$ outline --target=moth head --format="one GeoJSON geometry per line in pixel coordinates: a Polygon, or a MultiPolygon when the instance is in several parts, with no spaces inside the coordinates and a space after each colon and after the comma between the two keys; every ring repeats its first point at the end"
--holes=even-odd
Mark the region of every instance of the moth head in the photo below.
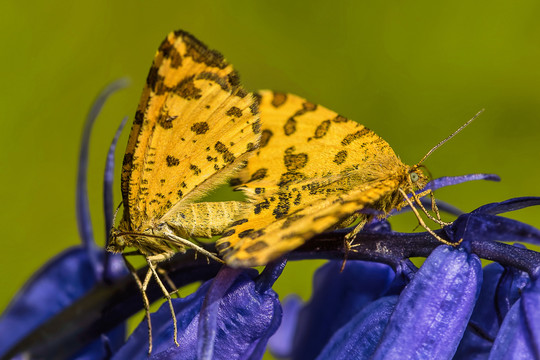
{"type": "Polygon", "coordinates": [[[423,189],[429,181],[430,179],[429,171],[422,165],[415,165],[408,170],[407,177],[408,177],[407,181],[410,185],[411,189],[409,190],[416,190],[423,189]],[[428,174],[423,171],[424,169],[428,174]]]}
{"type": "Polygon", "coordinates": [[[107,247],[107,251],[115,253],[118,253],[123,252],[124,249],[127,245],[125,241],[124,236],[120,231],[114,228],[112,228],[109,237],[109,242],[107,247]]]}

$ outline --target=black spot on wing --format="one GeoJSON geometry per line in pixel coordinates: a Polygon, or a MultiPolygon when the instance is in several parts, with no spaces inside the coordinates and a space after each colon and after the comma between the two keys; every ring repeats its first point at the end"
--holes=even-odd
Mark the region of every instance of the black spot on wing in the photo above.
{"type": "Polygon", "coordinates": [[[252,123],[252,130],[254,134],[259,134],[261,131],[261,125],[259,121],[254,121],[256,122],[252,123]]]}
{"type": "Polygon", "coordinates": [[[175,46],[171,43],[169,41],[167,37],[162,43],[158,50],[160,52],[161,52],[164,58],[169,59],[171,67],[176,69],[182,65],[182,57],[175,46]]]}
{"type": "Polygon", "coordinates": [[[195,176],[197,176],[201,174],[201,169],[197,166],[192,164],[191,163],[190,168],[193,172],[195,176]]]}
{"type": "Polygon", "coordinates": [[[305,167],[308,161],[308,154],[304,153],[295,154],[291,153],[294,151],[294,147],[290,147],[285,151],[284,160],[284,164],[288,171],[294,171],[305,167]]]}
{"type": "Polygon", "coordinates": [[[274,209],[272,213],[274,216],[276,220],[284,217],[288,215],[289,214],[291,203],[290,205],[292,195],[289,193],[280,193],[279,195],[279,199],[278,203],[274,209]]]}
{"type": "Polygon", "coordinates": [[[273,135],[272,131],[267,129],[264,129],[262,132],[260,142],[260,146],[261,148],[266,146],[273,135]]]}
{"type": "Polygon", "coordinates": [[[198,123],[194,123],[191,127],[191,131],[192,131],[198,135],[204,134],[209,130],[209,126],[207,122],[196,122],[198,123]]]}
{"type": "Polygon", "coordinates": [[[251,175],[250,181],[249,179],[248,183],[249,182],[257,180],[260,180],[266,177],[267,175],[268,169],[266,168],[261,168],[257,170],[251,175]]]}
{"type": "Polygon", "coordinates": [[[228,116],[233,117],[239,118],[242,116],[242,112],[238,107],[234,106],[231,107],[231,108],[227,110],[225,114],[228,116]]]}
{"type": "Polygon", "coordinates": [[[321,138],[325,136],[327,134],[331,124],[330,120],[326,120],[322,122],[317,126],[317,127],[314,134],[314,138],[321,138]]]}
{"type": "Polygon", "coordinates": [[[341,115],[337,115],[334,119],[332,119],[333,122],[340,123],[349,121],[348,119],[341,115]]]}
{"type": "Polygon", "coordinates": [[[289,136],[295,133],[296,131],[296,127],[297,121],[292,117],[290,118],[289,118],[283,127],[283,128],[285,135],[289,136]]]}
{"type": "Polygon", "coordinates": [[[254,214],[260,214],[262,210],[267,209],[269,209],[270,205],[270,201],[267,199],[265,199],[265,200],[254,205],[253,210],[254,214]]]}
{"type": "Polygon", "coordinates": [[[338,165],[340,165],[345,162],[346,159],[348,154],[346,150],[340,150],[335,156],[333,161],[338,165]]]}
{"type": "Polygon", "coordinates": [[[173,121],[179,117],[177,116],[170,116],[167,111],[162,113],[160,113],[157,119],[157,122],[162,128],[167,130],[172,128],[173,126],[173,121]]]}
{"type": "Polygon", "coordinates": [[[169,167],[178,166],[180,161],[179,160],[179,159],[171,155],[168,155],[166,158],[167,166],[169,167]]]}
{"type": "Polygon", "coordinates": [[[240,219],[238,220],[233,222],[230,226],[232,227],[240,225],[247,222],[249,220],[247,219],[240,219]]]}
{"type": "Polygon", "coordinates": [[[240,238],[244,238],[247,237],[251,239],[254,239],[263,235],[264,234],[264,230],[260,229],[255,231],[254,229],[248,229],[238,234],[239,239],[240,238]]]}
{"type": "Polygon", "coordinates": [[[354,141],[358,140],[359,139],[372,131],[365,127],[364,128],[354,133],[346,135],[344,139],[340,143],[344,146],[348,145],[354,141]]]}
{"type": "Polygon", "coordinates": [[[258,241],[253,244],[249,246],[244,249],[247,253],[252,253],[257,252],[263,249],[269,247],[267,246],[269,245],[262,241],[258,241]]]}
{"type": "Polygon", "coordinates": [[[222,142],[218,141],[214,146],[215,150],[223,156],[223,160],[227,163],[231,163],[235,160],[235,156],[230,152],[226,145],[225,146],[222,142]]]}
{"type": "Polygon", "coordinates": [[[274,92],[271,104],[275,107],[277,108],[283,105],[287,100],[287,94],[279,92],[274,92]]]}
{"type": "Polygon", "coordinates": [[[209,49],[206,45],[189,33],[182,30],[178,30],[180,31],[175,31],[175,36],[180,37],[183,39],[186,45],[186,57],[191,57],[194,62],[206,64],[208,66],[223,69],[228,65],[224,58],[222,54],[215,50],[209,49]]]}
{"type": "Polygon", "coordinates": [[[176,87],[172,90],[181,97],[187,100],[196,100],[202,97],[202,90],[196,87],[194,81],[194,76],[189,76],[180,81],[176,87]]]}
{"type": "Polygon", "coordinates": [[[317,104],[312,103],[308,101],[307,101],[302,104],[303,108],[303,113],[310,111],[315,111],[317,108],[317,104]]]}

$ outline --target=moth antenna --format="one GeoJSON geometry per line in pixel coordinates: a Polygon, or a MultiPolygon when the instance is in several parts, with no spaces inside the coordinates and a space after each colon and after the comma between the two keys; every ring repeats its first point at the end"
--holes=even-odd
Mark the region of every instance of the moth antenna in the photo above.
{"type": "Polygon", "coordinates": [[[449,136],[443,140],[435,146],[430,150],[428,152],[417,164],[417,166],[423,163],[433,152],[444,144],[456,135],[466,127],[473,121],[482,113],[483,113],[485,109],[482,109],[474,116],[455,131],[449,136]]]}

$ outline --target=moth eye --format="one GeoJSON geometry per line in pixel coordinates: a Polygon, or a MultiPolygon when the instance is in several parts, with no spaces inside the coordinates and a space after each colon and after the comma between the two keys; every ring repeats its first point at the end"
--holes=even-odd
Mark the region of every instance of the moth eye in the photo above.
{"type": "Polygon", "coordinates": [[[417,182],[419,179],[419,175],[417,173],[413,172],[410,174],[410,178],[412,182],[417,182]]]}

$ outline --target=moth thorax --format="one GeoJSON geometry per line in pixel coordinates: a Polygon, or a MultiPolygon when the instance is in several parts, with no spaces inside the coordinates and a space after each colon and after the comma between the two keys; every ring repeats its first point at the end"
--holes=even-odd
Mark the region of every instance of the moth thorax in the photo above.
{"type": "Polygon", "coordinates": [[[123,235],[125,246],[135,248],[140,251],[143,255],[148,256],[174,252],[182,252],[182,249],[176,247],[168,241],[163,233],[154,229],[148,229],[147,231],[136,234],[127,234],[123,235]]]}

